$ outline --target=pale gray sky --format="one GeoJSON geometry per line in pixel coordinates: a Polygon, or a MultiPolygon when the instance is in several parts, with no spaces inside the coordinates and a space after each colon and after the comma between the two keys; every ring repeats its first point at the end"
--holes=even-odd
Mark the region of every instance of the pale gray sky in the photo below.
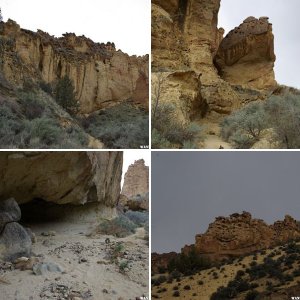
{"type": "Polygon", "coordinates": [[[239,25],[249,16],[259,17],[262,16],[268,16],[273,26],[273,31],[275,38],[275,53],[277,57],[275,65],[275,73],[278,83],[300,88],[300,81],[299,70],[298,68],[300,64],[300,40],[299,36],[300,20],[299,16],[300,6],[300,0],[253,0],[249,1],[239,0],[221,0],[221,7],[219,15],[219,27],[223,27],[227,33],[239,25]]]}
{"type": "Polygon", "coordinates": [[[0,0],[0,5],[5,22],[9,17],[20,24],[22,28],[28,29],[34,31],[40,29],[47,32],[52,35],[59,36],[66,32],[73,32],[77,35],[84,35],[90,38],[95,42],[114,42],[117,48],[131,55],[142,55],[150,53],[150,36],[151,28],[150,24],[151,6],[151,0],[48,0],[0,0]]]}
{"type": "Polygon", "coordinates": [[[152,151],[152,200],[152,252],[163,252],[178,251],[186,244],[194,243],[195,234],[206,232],[209,224],[218,216],[227,216],[236,212],[240,213],[244,210],[252,213],[253,217],[263,219],[268,223],[272,223],[277,220],[283,220],[285,215],[289,214],[296,219],[300,220],[300,186],[299,182],[300,174],[300,152],[175,152],[160,152],[152,151]]]}

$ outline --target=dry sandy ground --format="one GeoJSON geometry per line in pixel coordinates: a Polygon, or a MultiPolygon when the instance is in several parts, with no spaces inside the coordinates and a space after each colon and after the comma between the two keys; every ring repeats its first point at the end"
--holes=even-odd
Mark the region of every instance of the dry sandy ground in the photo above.
{"type": "Polygon", "coordinates": [[[37,256],[41,256],[43,261],[57,264],[63,268],[63,273],[47,272],[43,275],[36,275],[30,270],[23,271],[15,270],[0,271],[0,277],[9,284],[0,283],[0,300],[7,300],[65,299],[72,300],[86,299],[91,300],[122,299],[126,300],[148,295],[148,245],[144,239],[144,228],[139,228],[135,234],[125,238],[117,238],[110,236],[98,236],[93,238],[86,236],[92,229],[89,224],[73,224],[65,223],[46,223],[29,226],[36,235],[37,241],[33,246],[33,253],[37,256]],[[115,242],[121,242],[125,260],[129,262],[128,267],[123,273],[116,264],[110,259],[109,248],[113,248],[115,242]],[[54,236],[42,236],[42,232],[56,231],[54,236]],[[108,239],[105,243],[106,237],[110,240],[108,245],[108,239]]]}

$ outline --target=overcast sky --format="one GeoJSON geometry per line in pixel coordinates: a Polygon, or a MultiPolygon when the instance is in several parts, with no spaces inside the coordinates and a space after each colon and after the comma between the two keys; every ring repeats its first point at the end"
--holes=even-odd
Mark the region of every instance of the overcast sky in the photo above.
{"type": "Polygon", "coordinates": [[[50,0],[0,0],[0,5],[5,22],[9,18],[16,21],[23,28],[35,31],[38,29],[45,31],[52,35],[59,36],[66,32],[73,32],[77,35],[84,35],[96,42],[114,42],[117,48],[129,54],[143,55],[150,52],[150,29],[151,0],[50,0]]]}
{"type": "Polygon", "coordinates": [[[186,244],[194,243],[195,234],[206,232],[209,224],[218,216],[227,216],[236,212],[240,213],[244,210],[252,213],[253,217],[263,219],[270,224],[277,220],[282,220],[287,213],[299,220],[300,216],[300,152],[152,152],[152,252],[162,252],[179,251],[186,244]]]}
{"type": "Polygon", "coordinates": [[[275,38],[275,52],[277,59],[275,66],[276,79],[280,84],[284,84],[300,88],[300,78],[298,68],[300,64],[300,40],[299,36],[300,20],[299,16],[300,6],[300,0],[253,0],[249,1],[233,0],[221,0],[221,7],[219,15],[219,27],[223,27],[226,31],[226,33],[238,26],[249,16],[259,17],[262,16],[268,16],[273,26],[273,31],[275,38]]]}
{"type": "Polygon", "coordinates": [[[124,180],[124,176],[130,164],[131,165],[135,160],[144,159],[145,161],[145,165],[150,166],[151,155],[149,151],[145,149],[143,150],[127,150],[123,151],[123,169],[121,187],[123,184],[124,180]]]}

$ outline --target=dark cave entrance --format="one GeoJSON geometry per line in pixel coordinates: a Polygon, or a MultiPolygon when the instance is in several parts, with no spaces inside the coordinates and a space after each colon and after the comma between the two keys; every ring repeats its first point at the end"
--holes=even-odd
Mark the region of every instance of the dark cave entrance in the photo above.
{"type": "Polygon", "coordinates": [[[89,223],[94,224],[98,222],[101,217],[103,217],[103,207],[97,202],[87,202],[84,204],[60,204],[49,202],[39,198],[34,198],[33,200],[27,203],[19,205],[22,213],[21,219],[21,223],[28,225],[36,225],[44,223],[61,223],[65,222],[77,224],[82,223],[89,223]]]}

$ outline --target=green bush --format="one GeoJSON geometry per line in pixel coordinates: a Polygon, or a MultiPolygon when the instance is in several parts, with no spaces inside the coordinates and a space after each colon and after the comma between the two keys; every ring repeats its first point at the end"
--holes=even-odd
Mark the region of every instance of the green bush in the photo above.
{"type": "Polygon", "coordinates": [[[261,133],[267,126],[266,116],[264,110],[263,103],[256,102],[248,105],[242,109],[225,118],[221,124],[221,135],[225,140],[234,144],[235,148],[244,149],[249,148],[257,141],[258,141],[261,133]]]}
{"type": "Polygon", "coordinates": [[[39,84],[39,85],[42,90],[50,95],[54,94],[53,93],[53,90],[51,84],[49,83],[47,83],[43,81],[42,80],[39,84]]]}
{"type": "Polygon", "coordinates": [[[48,102],[41,99],[42,95],[32,92],[22,92],[18,94],[18,101],[13,101],[5,100],[0,102],[0,148],[66,148],[82,148],[87,146],[88,138],[84,131],[79,126],[71,125],[64,127],[61,126],[57,120],[57,116],[53,113],[51,105],[51,97],[48,102]]]}
{"type": "Polygon", "coordinates": [[[174,291],[173,293],[173,297],[180,297],[180,295],[179,291],[174,291]]]}
{"type": "Polygon", "coordinates": [[[128,104],[120,104],[110,108],[101,111],[97,114],[94,114],[82,121],[83,125],[88,133],[100,140],[109,148],[118,149],[135,148],[139,148],[142,146],[148,146],[149,142],[149,120],[148,113],[128,104]]]}
{"type": "Polygon", "coordinates": [[[57,83],[56,84],[54,93],[57,103],[61,106],[67,111],[71,114],[74,114],[78,112],[79,106],[78,102],[75,98],[74,86],[72,81],[71,80],[68,76],[64,76],[63,78],[59,79],[57,83]]]}
{"type": "Polygon", "coordinates": [[[196,253],[195,249],[193,249],[186,255],[182,253],[180,254],[175,258],[174,258],[170,261],[168,265],[168,269],[169,273],[171,273],[175,271],[179,272],[185,275],[191,275],[196,273],[200,271],[201,270],[207,269],[211,267],[211,263],[208,259],[203,257],[196,253]]]}
{"type": "Polygon", "coordinates": [[[125,213],[125,216],[134,223],[139,226],[145,226],[143,225],[148,224],[149,218],[149,213],[147,212],[132,211],[130,210],[125,213]]]}
{"type": "Polygon", "coordinates": [[[259,294],[259,292],[255,290],[251,291],[250,291],[246,294],[245,299],[246,300],[254,300],[258,298],[259,294]]]}
{"type": "Polygon", "coordinates": [[[195,123],[191,123],[186,125],[179,122],[176,118],[175,113],[175,109],[173,105],[168,103],[160,103],[156,109],[155,120],[153,120],[152,129],[152,148],[158,149],[169,148],[180,148],[191,149],[198,148],[195,143],[196,139],[201,139],[201,134],[202,130],[200,126],[195,123]]]}
{"type": "Polygon", "coordinates": [[[252,103],[237,111],[225,118],[221,124],[221,134],[224,139],[232,144],[237,148],[251,148],[254,143],[259,140],[262,131],[268,128],[272,129],[273,135],[273,139],[269,142],[275,142],[277,147],[287,149],[296,149],[300,148],[300,94],[289,91],[284,93],[279,95],[273,95],[264,102],[258,102],[252,103]]]}
{"type": "Polygon", "coordinates": [[[98,232],[103,234],[116,236],[117,237],[125,237],[134,233],[137,227],[138,226],[131,221],[125,216],[124,215],[120,215],[120,216],[115,218],[111,220],[106,220],[100,224],[98,228],[98,232]]]}

